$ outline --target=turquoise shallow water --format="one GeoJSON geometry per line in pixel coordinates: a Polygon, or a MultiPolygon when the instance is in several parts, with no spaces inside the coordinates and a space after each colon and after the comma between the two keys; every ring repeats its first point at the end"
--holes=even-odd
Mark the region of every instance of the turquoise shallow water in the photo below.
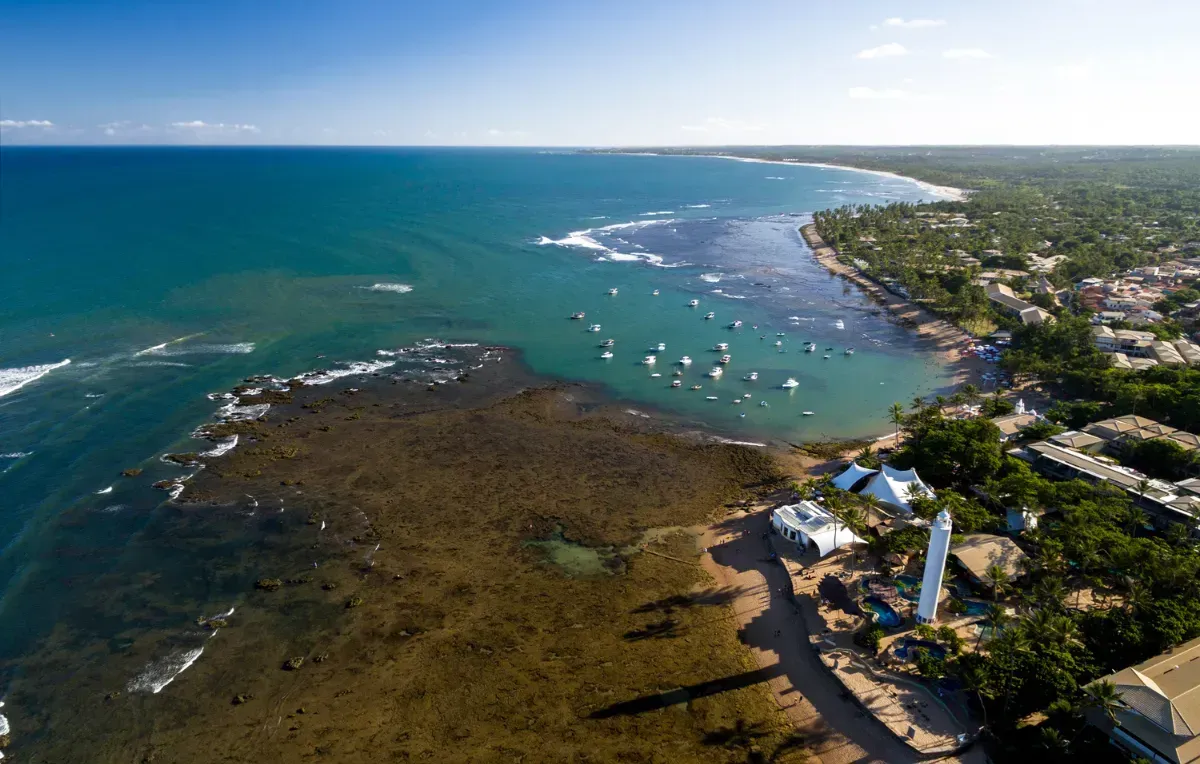
{"type": "MultiPolygon", "coordinates": [[[[0,580],[1,653],[8,675],[20,671],[19,655],[57,622],[79,615],[83,593],[66,560],[86,560],[90,571],[137,551],[145,568],[158,552],[147,534],[163,497],[144,480],[119,480],[120,469],[143,466],[149,479],[178,472],[156,461],[167,450],[196,450],[186,435],[218,407],[204,396],[257,372],[288,375],[345,361],[388,361],[376,352],[428,338],[513,345],[538,374],[601,383],[640,413],[664,411],[733,439],[759,442],[886,432],[885,407],[944,385],[944,371],[901,330],[880,319],[862,296],[812,263],[796,230],[809,211],[833,205],[928,197],[915,183],[848,171],[675,157],[618,156],[508,150],[140,149],[5,149],[0,155],[0,580]],[[707,378],[718,342],[727,342],[732,360],[719,382],[707,378]],[[684,354],[694,358],[679,389],[670,389],[672,363],[684,354]],[[653,369],[639,363],[659,341],[667,345],[653,369]],[[616,339],[612,361],[600,361],[599,339],[616,339]],[[789,393],[778,386],[790,376],[801,384],[789,393]],[[817,353],[801,352],[807,339],[817,343],[817,353]]],[[[99,636],[129,624],[99,624],[91,634],[99,636]]]]}

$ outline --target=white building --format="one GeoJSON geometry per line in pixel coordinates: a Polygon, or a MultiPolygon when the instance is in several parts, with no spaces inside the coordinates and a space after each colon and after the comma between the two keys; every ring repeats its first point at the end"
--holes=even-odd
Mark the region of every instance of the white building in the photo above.
{"type": "Polygon", "coordinates": [[[930,541],[927,553],[917,614],[917,622],[927,624],[936,622],[938,604],[941,594],[944,570],[948,555],[952,526],[952,520],[947,510],[943,509],[935,519],[931,527],[930,541]]]}
{"type": "Polygon", "coordinates": [[[794,542],[804,552],[810,544],[817,548],[819,556],[823,557],[838,548],[857,543],[865,543],[829,511],[810,501],[803,501],[797,504],[781,506],[773,511],[771,521],[774,528],[782,537],[794,542]]]}
{"type": "Polygon", "coordinates": [[[914,470],[898,470],[883,464],[881,471],[874,475],[860,493],[860,495],[874,494],[882,503],[911,514],[912,508],[908,500],[915,495],[923,495],[934,499],[934,493],[919,477],[914,470]]]}

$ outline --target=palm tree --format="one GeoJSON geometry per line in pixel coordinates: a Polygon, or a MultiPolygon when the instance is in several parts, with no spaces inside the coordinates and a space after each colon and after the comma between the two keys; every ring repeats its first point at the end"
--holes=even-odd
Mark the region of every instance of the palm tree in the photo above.
{"type": "Polygon", "coordinates": [[[1040,728],[1041,746],[1057,755],[1055,758],[1059,758],[1066,754],[1070,748],[1070,742],[1061,736],[1058,730],[1052,727],[1044,726],[1040,728]]]}
{"type": "Polygon", "coordinates": [[[1032,594],[1033,601],[1043,609],[1053,612],[1059,612],[1067,595],[1067,591],[1061,579],[1057,576],[1049,575],[1040,579],[1034,587],[1032,594]]]}
{"type": "Polygon", "coordinates": [[[889,409],[889,418],[895,427],[895,444],[899,446],[899,439],[900,429],[904,422],[905,416],[902,404],[898,402],[894,402],[889,409]]]}
{"type": "Polygon", "coordinates": [[[911,407],[914,411],[919,412],[923,410],[925,406],[925,402],[923,398],[919,396],[915,396],[910,403],[911,407]]]}
{"type": "Polygon", "coordinates": [[[1003,590],[1007,590],[1008,580],[1008,575],[1006,570],[1002,565],[994,564],[987,568],[986,573],[986,577],[992,582],[993,596],[993,602],[997,602],[1003,590]]]}
{"type": "Polygon", "coordinates": [[[859,497],[861,502],[864,507],[866,516],[866,525],[868,533],[871,526],[872,513],[880,508],[880,500],[875,494],[860,494],[859,497]]]}
{"type": "Polygon", "coordinates": [[[975,384],[966,384],[960,389],[968,405],[975,405],[981,399],[982,395],[980,390],[975,384]]]}
{"type": "Polygon", "coordinates": [[[1087,697],[1085,701],[1086,707],[1095,709],[1101,712],[1115,725],[1119,725],[1116,715],[1117,711],[1123,706],[1122,695],[1116,688],[1115,684],[1107,680],[1101,680],[1087,686],[1085,690],[1087,697]]]}
{"type": "Polygon", "coordinates": [[[988,726],[986,705],[984,701],[985,696],[992,697],[991,676],[978,661],[967,662],[959,675],[960,680],[967,689],[975,693],[983,715],[983,727],[988,726]]]}
{"type": "MultiPolygon", "coordinates": [[[[1008,613],[1005,608],[993,602],[987,609],[984,620],[987,626],[991,628],[993,639],[997,638],[1001,629],[1012,621],[1012,617],[1008,613]]],[[[977,650],[981,643],[984,629],[981,629],[977,643],[977,650]]]]}

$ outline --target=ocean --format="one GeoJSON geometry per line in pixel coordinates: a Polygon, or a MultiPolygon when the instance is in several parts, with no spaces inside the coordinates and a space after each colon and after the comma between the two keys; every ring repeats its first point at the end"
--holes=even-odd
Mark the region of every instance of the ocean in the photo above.
{"type": "MultiPolygon", "coordinates": [[[[949,377],[935,357],[855,290],[814,264],[797,230],[815,208],[935,198],[916,182],[847,170],[695,158],[493,149],[7,148],[0,151],[0,615],[0,688],[31,676],[23,657],[52,635],[65,646],[55,670],[70,673],[73,657],[94,661],[97,646],[137,640],[138,629],[155,620],[143,608],[119,618],[94,606],[104,592],[138,588],[134,576],[158,569],[173,582],[172,597],[206,602],[226,595],[217,584],[189,568],[188,551],[169,539],[174,511],[150,483],[182,473],[159,459],[165,452],[213,449],[188,435],[224,405],[207,397],[258,373],[287,377],[322,368],[330,380],[392,368],[397,348],[431,340],[512,346],[538,376],[592,383],[628,405],[629,416],[667,416],[721,438],[760,444],[886,433],[886,407],[944,387],[949,377]],[[720,378],[707,376],[723,354],[731,356],[720,378]],[[600,341],[612,338],[612,359],[601,359],[600,341]]],[[[137,680],[154,667],[130,667],[130,692],[163,690],[158,680],[137,680]]],[[[209,560],[242,555],[255,541],[205,550],[209,560]]],[[[5,706],[4,715],[34,718],[44,710],[5,706]]],[[[192,649],[160,673],[175,677],[192,649]]]]}

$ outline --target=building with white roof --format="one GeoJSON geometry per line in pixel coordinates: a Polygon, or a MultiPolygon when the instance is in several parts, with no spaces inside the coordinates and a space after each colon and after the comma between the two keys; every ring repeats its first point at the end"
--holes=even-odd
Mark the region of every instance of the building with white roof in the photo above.
{"type": "Polygon", "coordinates": [[[806,551],[810,544],[817,549],[819,556],[823,557],[838,548],[857,543],[865,543],[862,539],[856,536],[849,528],[826,509],[810,501],[803,501],[797,504],[781,506],[773,511],[771,520],[773,528],[783,537],[796,543],[797,547],[806,551]]]}
{"type": "Polygon", "coordinates": [[[913,510],[908,500],[915,495],[923,495],[932,498],[936,495],[919,477],[914,470],[898,470],[883,464],[881,471],[874,475],[860,493],[860,495],[874,495],[883,503],[909,513],[913,510]]]}
{"type": "Polygon", "coordinates": [[[864,479],[872,476],[878,473],[878,470],[866,468],[859,465],[855,462],[851,462],[846,469],[832,480],[831,484],[835,487],[842,490],[849,491],[864,479]]]}

